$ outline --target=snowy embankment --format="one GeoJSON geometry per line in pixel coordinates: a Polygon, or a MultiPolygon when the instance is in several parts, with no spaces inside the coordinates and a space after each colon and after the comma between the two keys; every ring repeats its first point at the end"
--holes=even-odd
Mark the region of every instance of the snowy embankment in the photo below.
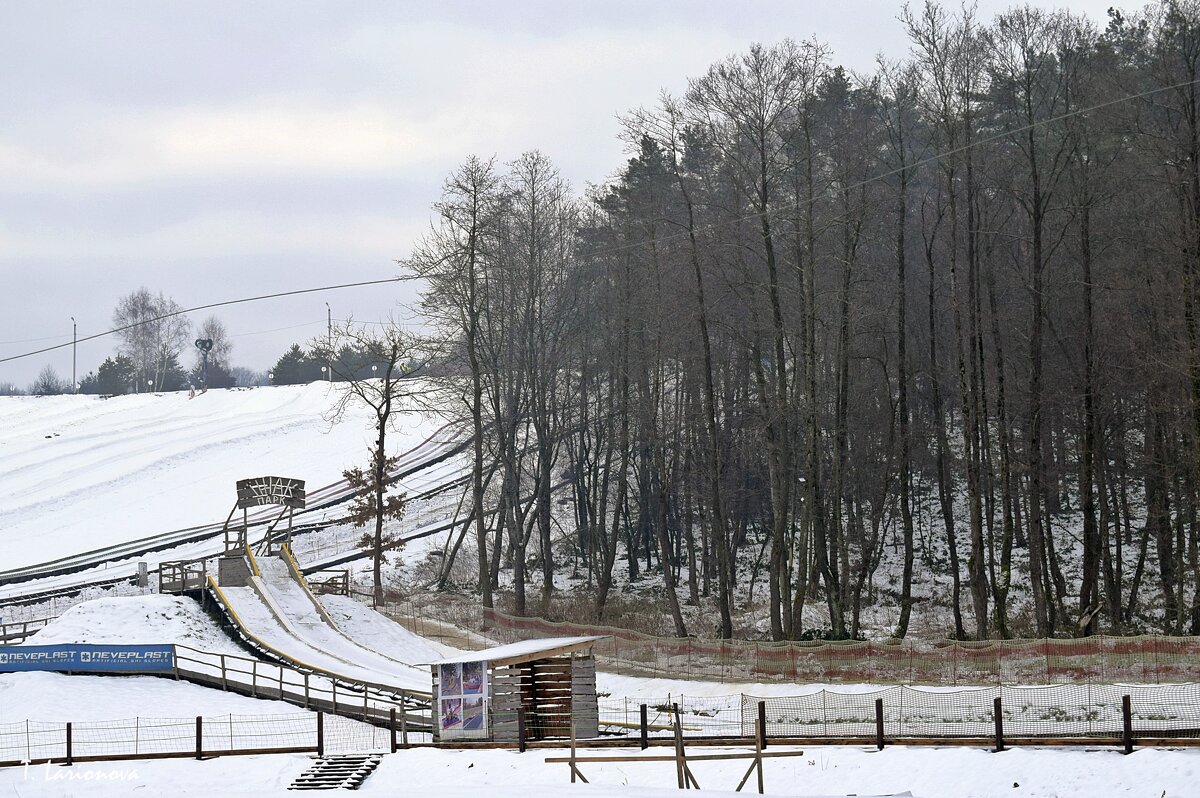
{"type": "Polygon", "coordinates": [[[24,645],[45,645],[77,643],[123,645],[128,644],[176,644],[210,652],[248,656],[193,599],[167,595],[149,595],[132,597],[102,598],[77,604],[26,641],[24,645]]]}
{"type": "MultiPolygon", "coordinates": [[[[372,435],[368,415],[355,407],[336,425],[327,419],[339,387],[317,382],[306,386],[213,390],[189,400],[186,393],[144,394],[101,399],[94,396],[0,397],[0,524],[5,546],[4,568],[16,568],[180,528],[223,521],[235,501],[234,481],[251,476],[276,475],[305,479],[310,490],[339,481],[345,469],[365,463],[372,435]]],[[[427,439],[443,422],[432,416],[410,413],[399,416],[389,442],[389,453],[400,454],[427,439]]]]}

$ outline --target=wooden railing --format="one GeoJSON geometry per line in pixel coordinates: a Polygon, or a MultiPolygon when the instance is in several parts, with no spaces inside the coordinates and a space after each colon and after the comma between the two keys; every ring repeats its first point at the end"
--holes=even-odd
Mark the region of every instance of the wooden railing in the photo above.
{"type": "Polygon", "coordinates": [[[7,645],[22,642],[50,623],[54,618],[43,618],[39,619],[4,623],[0,624],[0,644],[7,645]]]}
{"type": "Polygon", "coordinates": [[[384,686],[348,680],[328,674],[231,654],[207,652],[175,644],[175,678],[258,698],[282,700],[307,709],[323,711],[384,727],[397,726],[400,732],[431,732],[428,694],[422,700],[418,695],[384,686]]]}
{"type": "Polygon", "coordinates": [[[194,591],[201,591],[205,588],[208,576],[206,558],[201,558],[196,560],[164,562],[159,565],[159,592],[177,594],[194,591]]]}
{"type": "Polygon", "coordinates": [[[314,573],[307,577],[308,586],[315,595],[335,595],[350,596],[349,570],[341,570],[327,570],[314,573]]]}

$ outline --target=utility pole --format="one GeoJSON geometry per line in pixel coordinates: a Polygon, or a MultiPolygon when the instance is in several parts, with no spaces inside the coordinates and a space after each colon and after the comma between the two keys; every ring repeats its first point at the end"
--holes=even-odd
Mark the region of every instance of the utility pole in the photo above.
{"type": "Polygon", "coordinates": [[[71,318],[73,325],[72,356],[72,393],[78,393],[78,385],[76,379],[76,355],[77,333],[77,324],[73,316],[71,318]]]}
{"type": "Polygon", "coordinates": [[[327,363],[329,371],[329,382],[333,383],[332,360],[332,333],[331,310],[328,302],[325,302],[327,310],[327,363]]]}

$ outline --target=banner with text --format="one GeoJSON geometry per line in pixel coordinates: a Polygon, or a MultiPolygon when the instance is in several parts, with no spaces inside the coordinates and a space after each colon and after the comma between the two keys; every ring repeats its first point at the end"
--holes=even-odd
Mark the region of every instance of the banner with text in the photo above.
{"type": "Polygon", "coordinates": [[[0,647],[0,672],[31,671],[122,672],[158,672],[171,671],[174,666],[174,648],[170,645],[104,645],[65,644],[42,646],[16,646],[0,647]]]}

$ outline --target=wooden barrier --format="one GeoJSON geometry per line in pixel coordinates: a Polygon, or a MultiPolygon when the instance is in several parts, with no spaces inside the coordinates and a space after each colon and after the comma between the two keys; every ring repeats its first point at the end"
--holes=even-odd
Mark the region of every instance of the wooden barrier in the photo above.
{"type": "Polygon", "coordinates": [[[19,643],[24,641],[51,622],[54,618],[42,618],[33,620],[4,623],[0,623],[0,645],[7,645],[19,643]]]}
{"type": "Polygon", "coordinates": [[[565,763],[569,765],[571,782],[575,783],[577,779],[590,783],[579,767],[579,763],[626,763],[649,762],[675,762],[678,789],[702,789],[688,763],[698,761],[727,761],[743,759],[751,759],[750,765],[734,790],[740,792],[752,774],[757,773],[757,787],[759,795],[764,793],[763,758],[795,757],[804,755],[804,750],[763,752],[763,735],[755,734],[753,753],[732,753],[688,755],[685,746],[677,703],[673,707],[674,719],[674,735],[670,742],[674,747],[673,755],[631,755],[578,757],[574,728],[570,736],[570,752],[568,757],[546,757],[545,763],[565,763]]]}
{"type": "Polygon", "coordinates": [[[425,702],[415,697],[421,694],[360,682],[344,681],[331,675],[315,674],[284,665],[228,654],[215,654],[175,645],[175,666],[170,674],[180,679],[254,697],[282,700],[307,709],[315,709],[359,720],[384,728],[389,726],[392,710],[396,712],[406,736],[408,730],[431,731],[432,725],[425,702]],[[356,697],[352,705],[346,701],[347,695],[356,697]]]}

